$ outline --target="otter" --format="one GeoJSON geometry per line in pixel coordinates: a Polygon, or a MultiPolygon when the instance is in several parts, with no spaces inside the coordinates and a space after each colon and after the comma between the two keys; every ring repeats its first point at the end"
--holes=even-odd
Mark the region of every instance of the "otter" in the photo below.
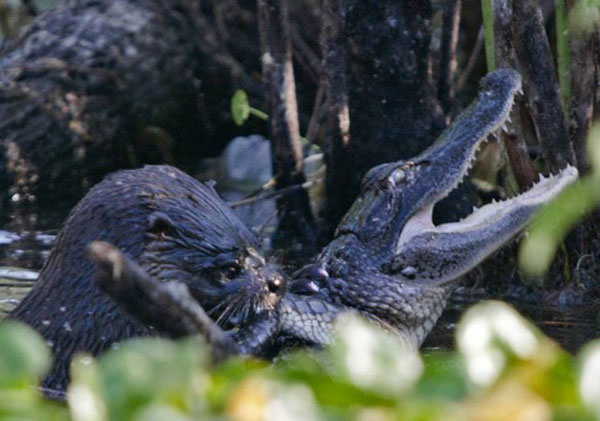
{"type": "Polygon", "coordinates": [[[192,295],[215,320],[223,326],[233,322],[240,324],[260,314],[265,315],[274,310],[284,291],[284,278],[278,268],[266,262],[259,252],[258,240],[218,196],[211,183],[202,183],[171,166],[146,166],[140,169],[120,171],[108,176],[91,190],[70,212],[34,287],[8,317],[27,323],[43,336],[54,353],[54,365],[42,383],[45,388],[63,390],[68,384],[68,368],[73,355],[79,351],[97,355],[116,342],[132,337],[156,334],[152,327],[135,320],[103,293],[93,280],[95,268],[86,255],[85,246],[95,240],[109,241],[139,264],[153,277],[163,282],[178,281],[186,284],[192,295]]]}

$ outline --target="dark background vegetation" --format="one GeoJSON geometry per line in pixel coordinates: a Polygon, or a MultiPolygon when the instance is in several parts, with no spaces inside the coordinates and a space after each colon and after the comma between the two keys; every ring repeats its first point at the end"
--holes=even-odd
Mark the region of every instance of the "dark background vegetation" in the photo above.
{"type": "MultiPolygon", "coordinates": [[[[356,195],[362,174],[378,163],[411,157],[426,148],[475,94],[478,80],[492,67],[516,67],[523,75],[525,92],[508,133],[484,153],[472,179],[435,210],[437,222],[458,218],[483,201],[505,197],[530,186],[538,172],[556,171],[570,162],[586,173],[585,139],[597,106],[597,30],[570,31],[566,77],[557,42],[555,3],[548,0],[494,0],[493,39],[487,34],[487,58],[480,0],[320,0],[282,1],[84,0],[42,4],[31,1],[2,4],[0,20],[4,38],[0,58],[0,190],[5,218],[41,209],[40,213],[63,212],[73,206],[86,190],[110,171],[153,163],[170,163],[196,175],[201,158],[218,154],[234,136],[258,133],[272,139],[276,189],[303,184],[301,135],[324,151],[327,165],[325,207],[320,215],[312,215],[304,189],[291,189],[279,199],[281,227],[310,250],[327,241],[335,226],[356,195]],[[230,99],[236,89],[245,89],[253,106],[270,114],[268,122],[251,118],[241,128],[231,122],[230,99]]],[[[563,299],[571,299],[571,291],[586,288],[594,295],[597,251],[595,217],[569,237],[546,282],[546,288],[569,290],[563,299]],[[592,255],[584,270],[577,264],[583,255],[592,255]]],[[[513,250],[498,255],[475,274],[476,282],[492,278],[494,286],[521,285],[520,276],[514,269],[513,250]]],[[[575,10],[579,2],[567,1],[566,10],[575,10]]]]}

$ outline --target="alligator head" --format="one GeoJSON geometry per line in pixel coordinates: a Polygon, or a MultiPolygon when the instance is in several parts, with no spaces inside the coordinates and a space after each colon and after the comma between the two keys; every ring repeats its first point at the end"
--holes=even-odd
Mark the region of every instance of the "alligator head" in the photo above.
{"type": "MultiPolygon", "coordinates": [[[[410,344],[417,345],[423,340],[441,313],[447,296],[456,284],[452,282],[473,268],[519,233],[523,229],[534,212],[577,178],[577,170],[569,165],[557,175],[543,178],[528,191],[510,199],[485,205],[460,221],[435,226],[432,221],[433,206],[455,189],[467,174],[479,147],[507,123],[516,94],[521,90],[521,78],[514,70],[500,69],[482,79],[478,97],[453,123],[429,149],[413,159],[380,165],[370,170],[364,178],[361,193],[338,227],[334,240],[319,255],[314,264],[300,273],[296,285],[312,285],[322,301],[351,308],[383,321],[407,336],[410,344]]],[[[283,306],[289,313],[288,330],[299,336],[316,336],[303,331],[301,321],[310,319],[314,330],[315,318],[301,297],[290,293],[283,306]]],[[[325,320],[322,311],[316,321],[325,320]]],[[[292,291],[304,289],[292,286],[292,291]]],[[[328,315],[326,325],[333,319],[328,315]]]]}
{"type": "Polygon", "coordinates": [[[478,99],[462,113],[431,147],[417,157],[409,160],[383,164],[372,169],[365,176],[361,193],[338,227],[337,236],[348,234],[356,236],[367,249],[377,252],[387,273],[392,273],[406,280],[442,283],[455,279],[480,263],[483,259],[503,245],[521,230],[538,207],[551,199],[567,185],[577,179],[577,170],[570,165],[556,175],[544,178],[525,193],[504,201],[494,202],[477,209],[461,221],[435,226],[432,221],[433,206],[455,189],[468,173],[478,148],[507,123],[516,93],[521,92],[521,79],[516,71],[501,68],[482,79],[478,99]]]}

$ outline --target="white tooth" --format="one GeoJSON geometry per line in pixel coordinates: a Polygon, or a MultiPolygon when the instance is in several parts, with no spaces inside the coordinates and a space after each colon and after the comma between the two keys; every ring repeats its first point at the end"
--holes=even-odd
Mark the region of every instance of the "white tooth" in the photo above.
{"type": "Polygon", "coordinates": [[[512,123],[512,117],[510,115],[507,117],[507,121],[510,123],[512,123]]]}

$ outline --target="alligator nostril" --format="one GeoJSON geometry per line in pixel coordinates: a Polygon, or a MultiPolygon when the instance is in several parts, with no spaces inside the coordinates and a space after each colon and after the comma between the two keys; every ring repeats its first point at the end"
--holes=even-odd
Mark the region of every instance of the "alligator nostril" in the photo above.
{"type": "Polygon", "coordinates": [[[272,278],[268,280],[267,284],[268,290],[272,293],[278,293],[282,288],[282,280],[279,278],[272,278]]]}

